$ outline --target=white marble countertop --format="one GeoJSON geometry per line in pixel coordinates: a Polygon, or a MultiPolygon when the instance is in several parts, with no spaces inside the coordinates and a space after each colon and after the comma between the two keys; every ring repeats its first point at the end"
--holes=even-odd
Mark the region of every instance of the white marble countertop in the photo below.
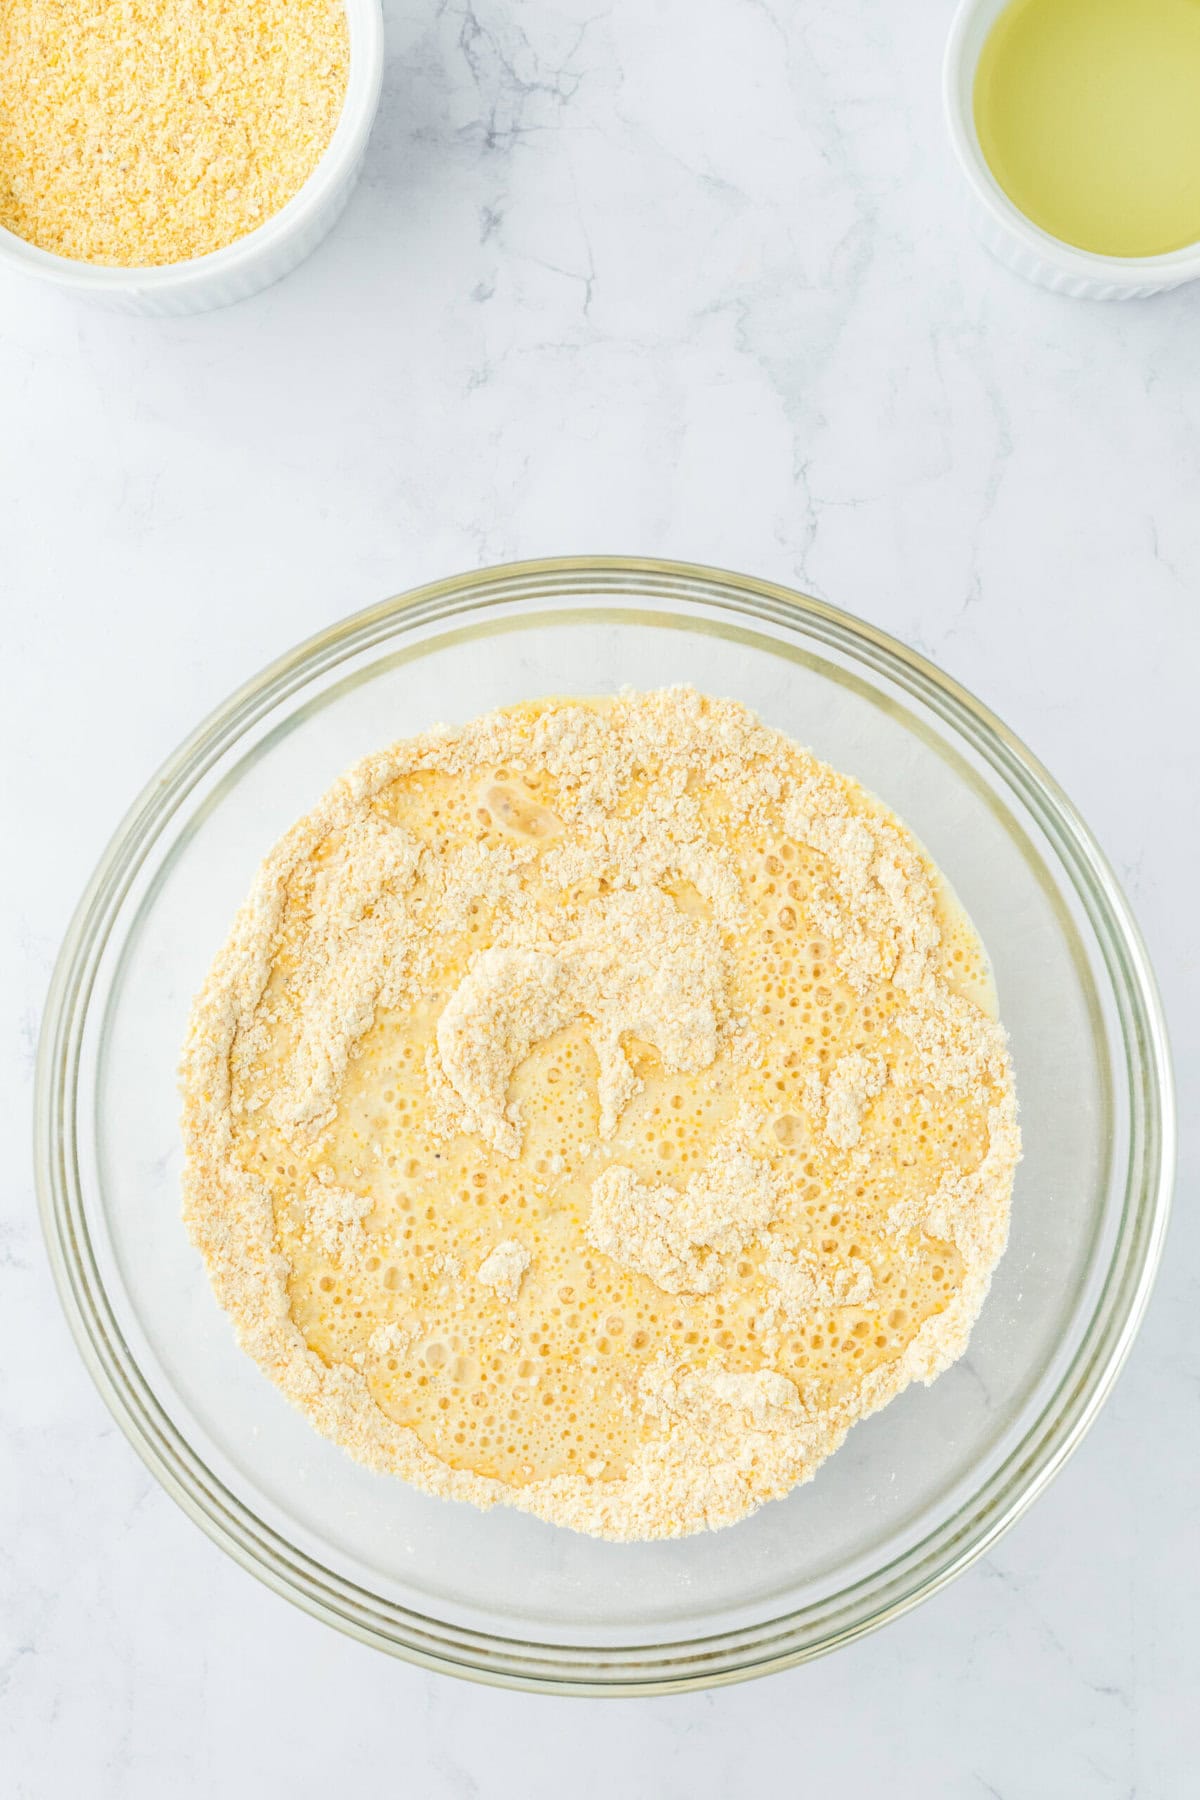
{"type": "Polygon", "coordinates": [[[4,1033],[0,1280],[0,1790],[15,1800],[388,1793],[514,1800],[621,1795],[660,1800],[782,1792],[1171,1800],[1195,1790],[1197,1534],[1200,993],[1196,949],[1200,510],[1200,287],[1125,307],[1066,302],[1019,284],[975,247],[943,135],[937,81],[950,0],[474,0],[391,0],[384,108],[349,215],[312,261],[279,287],[228,312],[163,324],[104,315],[30,286],[0,287],[0,580],[7,647],[0,829],[11,853],[0,889],[0,1000],[20,1029],[4,1033]],[[1138,908],[1165,990],[1185,1107],[1181,1197],[1157,1294],[1128,1368],[1093,1433],[1048,1493],[983,1563],[896,1625],[818,1664],[721,1693],[654,1701],[561,1701],[487,1691],[388,1661],[298,1614],[226,1560],[155,1486],[94,1393],[61,1320],[38,1233],[27,1149],[34,1041],[53,954],[79,890],[126,802],[195,720],[273,654],[342,613],[425,578],[511,557],[585,550],[670,554],[774,577],[831,598],[916,644],[981,694],[1046,760],[1098,832],[1138,908]]]}

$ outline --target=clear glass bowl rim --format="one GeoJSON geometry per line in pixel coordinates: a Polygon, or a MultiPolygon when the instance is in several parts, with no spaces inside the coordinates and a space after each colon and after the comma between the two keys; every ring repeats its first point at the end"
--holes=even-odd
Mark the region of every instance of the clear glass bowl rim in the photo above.
{"type": "Polygon", "coordinates": [[[56,963],[40,1036],[35,1094],[35,1170],[42,1224],[59,1296],[83,1360],[114,1417],[148,1468],[195,1522],[243,1567],[296,1605],[358,1639],[423,1666],[501,1686],[573,1694],[654,1694],[725,1684],[800,1663],[873,1630],[938,1590],[988,1549],[1056,1475],[1092,1423],[1128,1354],[1149,1298],[1167,1225],[1174,1172],[1175,1114],[1169,1047],[1154,975],[1138,929],[1108,862],[1066,796],[1029,750],[967,690],[897,639],[825,602],[770,582],[699,565],[631,557],[592,556],[535,560],[476,571],[431,583],[357,612],[294,647],[237,690],[199,725],[153,777],[120,822],[77,907],[56,963]],[[77,1146],[76,1102],[85,1025],[101,957],[143,856],[204,773],[262,716],[312,679],[379,642],[432,623],[467,620],[499,606],[542,606],[566,599],[627,600],[632,583],[640,600],[687,601],[774,626],[795,627],[893,681],[935,713],[994,768],[1037,818],[1069,875],[1097,936],[1118,1005],[1129,1088],[1130,1140],[1123,1210],[1105,1282],[1072,1364],[1012,1455],[960,1509],[891,1563],[814,1605],[743,1630],[658,1645],[591,1648],[530,1642],[462,1629],[381,1599],[322,1565],[265,1524],[206,1467],[160,1406],[125,1342],[101,1279],[87,1227],[77,1146]]]}

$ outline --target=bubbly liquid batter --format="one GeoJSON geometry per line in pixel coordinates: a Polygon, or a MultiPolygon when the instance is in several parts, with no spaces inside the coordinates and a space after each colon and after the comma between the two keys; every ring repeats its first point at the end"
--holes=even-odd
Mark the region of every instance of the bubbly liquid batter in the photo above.
{"type": "MultiPolygon", "coordinates": [[[[396,881],[418,963],[399,979],[385,921],[365,991],[363,941],[396,898],[359,874],[363,851],[335,826],[289,867],[255,1024],[231,1040],[229,1162],[267,1193],[291,1322],[324,1369],[353,1371],[385,1419],[412,1432],[439,1466],[521,1491],[570,1475],[599,1490],[636,1473],[666,1428],[644,1385],[658,1370],[715,1375],[761,1419],[768,1391],[809,1419],[848,1417],[965,1287],[964,1236],[929,1213],[931,1195],[978,1177],[1010,1089],[986,957],[972,928],[927,863],[884,811],[841,776],[838,789],[928,876],[929,975],[961,1029],[983,1033],[968,1080],[932,1065],[896,971],[865,983],[831,933],[830,854],[788,829],[782,804],[733,805],[722,769],[619,762],[599,815],[585,807],[568,758],[539,756],[536,732],[565,702],[503,714],[504,762],[464,755],[456,768],[416,767],[380,784],[370,801],[372,844],[419,846],[396,881]],[[634,933],[598,979],[601,995],[626,979],[653,983],[672,954],[684,958],[663,988],[632,989],[643,1016],[607,1042],[562,986],[581,934],[618,932],[630,906],[634,933]],[[462,1052],[487,1059],[516,1012],[515,956],[529,977],[568,994],[517,1031],[511,1067],[499,1060],[498,1113],[476,1094],[465,1111],[448,1021],[460,1017],[462,1052]],[[681,1047],[656,1011],[693,982],[702,1030],[714,994],[716,1028],[702,1051],[681,1047]],[[654,875],[637,837],[653,814],[659,844],[686,820],[691,849],[654,875]],[[349,924],[313,985],[310,942],[322,919],[340,907],[349,924]],[[708,1211],[690,1238],[677,1222],[683,1194],[708,1211]],[[666,936],[638,975],[637,948],[660,919],[666,936]],[[311,1037],[321,1007],[337,1024],[328,1042],[311,1037]],[[732,1183],[729,1219],[711,1196],[732,1183]],[[607,833],[605,855],[579,852],[607,833]]],[[[817,764],[789,745],[798,783],[817,764]]],[[[593,723],[611,717],[608,702],[586,704],[593,723]]],[[[1003,1217],[993,1227],[990,1255],[1003,1243],[1003,1217]]]]}

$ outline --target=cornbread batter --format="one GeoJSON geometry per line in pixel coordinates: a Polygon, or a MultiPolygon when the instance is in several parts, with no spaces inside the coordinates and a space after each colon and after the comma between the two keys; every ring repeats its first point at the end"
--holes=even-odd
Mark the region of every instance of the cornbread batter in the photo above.
{"type": "Polygon", "coordinates": [[[186,1220],[244,1345],[321,1430],[371,1466],[480,1507],[503,1501],[579,1530],[619,1539],[666,1537],[730,1523],[810,1477],[858,1419],[960,1356],[1004,1244],[1018,1138],[1011,1072],[982,947],[919,846],[877,801],[738,706],[679,688],[606,700],[536,702],[397,744],[354,767],[269,855],[195,1006],[183,1061],[186,1220]]]}

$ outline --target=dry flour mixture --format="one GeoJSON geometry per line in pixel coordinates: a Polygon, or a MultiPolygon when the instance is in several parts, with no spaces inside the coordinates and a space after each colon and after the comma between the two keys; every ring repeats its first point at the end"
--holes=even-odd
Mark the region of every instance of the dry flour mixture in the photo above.
{"type": "Polygon", "coordinates": [[[321,1431],[372,1467],[484,1508],[501,1501],[578,1530],[618,1539],[668,1537],[731,1523],[810,1477],[855,1423],[915,1380],[930,1381],[962,1353],[1003,1247],[1019,1143],[1012,1075],[982,946],[927,857],[903,826],[864,791],[735,704],[681,688],[604,700],[535,702],[395,744],[354,767],[271,851],[195,1006],[183,1059],[186,1221],[244,1346],[321,1431]]]}

